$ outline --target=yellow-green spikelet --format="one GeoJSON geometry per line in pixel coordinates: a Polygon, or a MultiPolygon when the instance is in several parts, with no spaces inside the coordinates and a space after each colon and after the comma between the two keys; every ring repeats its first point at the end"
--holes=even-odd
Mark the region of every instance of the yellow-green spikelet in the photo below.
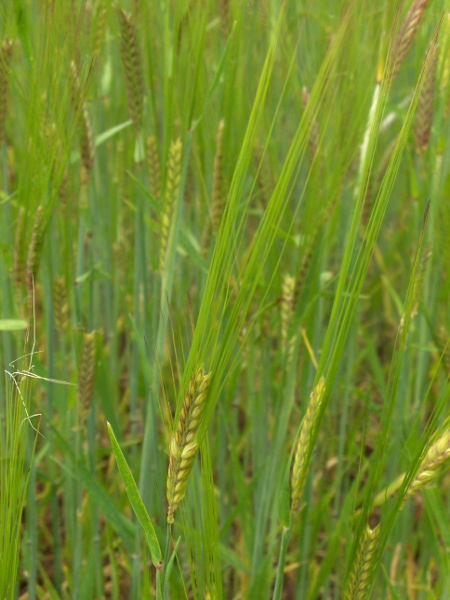
{"type": "Polygon", "coordinates": [[[212,373],[205,374],[203,368],[199,368],[191,380],[186,394],[184,398],[177,427],[170,441],[169,454],[169,463],[166,495],[168,503],[167,522],[171,524],[174,520],[174,515],[186,492],[188,478],[194,462],[199,446],[197,437],[200,421],[204,408],[212,373]]]}
{"type": "Polygon", "coordinates": [[[167,179],[164,197],[164,210],[161,223],[160,256],[160,270],[163,271],[165,262],[168,239],[172,222],[173,210],[179,191],[181,176],[181,166],[182,144],[180,139],[172,143],[169,150],[168,166],[167,171],[167,179]]]}
{"type": "Polygon", "coordinates": [[[315,430],[318,423],[319,410],[321,405],[325,390],[325,379],[322,377],[313,390],[310,397],[309,402],[303,422],[300,433],[295,454],[291,480],[291,513],[298,512],[301,507],[301,502],[305,483],[309,468],[310,457],[312,452],[312,444],[315,430]]]}

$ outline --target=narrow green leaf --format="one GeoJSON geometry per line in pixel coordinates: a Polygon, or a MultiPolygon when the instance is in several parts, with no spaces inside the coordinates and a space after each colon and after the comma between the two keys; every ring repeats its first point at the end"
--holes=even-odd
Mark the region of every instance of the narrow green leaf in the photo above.
{"type": "Polygon", "coordinates": [[[111,425],[107,422],[108,431],[121,476],[129,499],[136,516],[144,531],[154,566],[159,570],[162,568],[162,555],[160,547],[153,524],[143,503],[138,490],[137,486],[130,470],[112,429],[111,425]]]}
{"type": "Polygon", "coordinates": [[[24,320],[4,319],[0,319],[0,331],[15,331],[27,329],[28,323],[24,320]]]}

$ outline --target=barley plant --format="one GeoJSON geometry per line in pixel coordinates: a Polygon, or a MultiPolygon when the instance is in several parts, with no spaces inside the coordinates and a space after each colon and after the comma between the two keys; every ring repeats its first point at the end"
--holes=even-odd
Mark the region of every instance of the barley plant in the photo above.
{"type": "Polygon", "coordinates": [[[315,0],[162,0],[0,1],[0,365],[0,599],[76,599],[425,600],[450,598],[450,310],[450,6],[447,0],[315,0]]]}

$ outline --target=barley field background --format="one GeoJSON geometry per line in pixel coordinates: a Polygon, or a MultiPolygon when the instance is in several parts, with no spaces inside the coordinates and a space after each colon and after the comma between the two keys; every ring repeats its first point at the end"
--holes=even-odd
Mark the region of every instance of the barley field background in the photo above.
{"type": "Polygon", "coordinates": [[[450,408],[450,11],[449,1],[257,0],[0,0],[0,367],[0,599],[45,599],[426,600],[450,598],[450,408]]]}

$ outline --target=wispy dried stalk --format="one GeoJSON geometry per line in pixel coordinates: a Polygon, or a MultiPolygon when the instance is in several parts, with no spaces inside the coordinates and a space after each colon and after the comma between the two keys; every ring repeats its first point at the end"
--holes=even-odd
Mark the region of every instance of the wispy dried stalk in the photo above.
{"type": "Polygon", "coordinates": [[[81,175],[81,181],[83,186],[87,186],[94,164],[94,146],[91,122],[84,100],[78,69],[74,61],[71,61],[71,97],[74,110],[75,110],[80,149],[81,175]]]}
{"type": "Polygon", "coordinates": [[[393,47],[392,56],[394,63],[390,78],[394,79],[398,74],[409,51],[419,28],[424,12],[430,0],[414,0],[399,31],[393,47]]]}
{"type": "Polygon", "coordinates": [[[80,425],[84,422],[92,404],[94,385],[96,361],[96,331],[84,334],[84,336],[78,378],[78,401],[80,420],[80,425]]]}
{"type": "Polygon", "coordinates": [[[7,38],[3,42],[3,43],[0,49],[0,146],[3,145],[5,138],[5,127],[7,111],[8,87],[10,66],[12,58],[13,48],[13,41],[7,38]]]}
{"type": "Polygon", "coordinates": [[[118,13],[121,36],[121,49],[122,59],[124,63],[128,105],[131,118],[138,132],[142,128],[144,105],[144,83],[142,71],[138,40],[136,29],[132,16],[121,9],[118,9],[118,13]]]}
{"type": "Polygon", "coordinates": [[[149,178],[150,188],[151,193],[155,199],[160,200],[161,198],[161,171],[160,160],[156,136],[152,134],[147,137],[147,158],[149,178]]]}
{"type": "Polygon", "coordinates": [[[174,515],[186,492],[188,479],[199,447],[198,436],[200,421],[204,408],[212,373],[205,374],[203,368],[199,368],[191,381],[184,399],[176,429],[171,439],[169,451],[169,463],[166,495],[168,503],[167,522],[171,524],[174,520],[174,515]]]}
{"type": "Polygon", "coordinates": [[[432,484],[440,474],[444,464],[450,456],[450,430],[447,430],[429,449],[424,458],[418,470],[416,475],[409,486],[404,498],[403,506],[406,500],[418,491],[432,484]]]}
{"type": "Polygon", "coordinates": [[[163,271],[164,267],[167,246],[173,213],[173,208],[179,192],[181,172],[181,163],[182,147],[181,140],[180,139],[172,143],[169,150],[168,166],[167,171],[167,178],[164,197],[164,211],[161,224],[160,255],[160,270],[163,271]]]}
{"type": "Polygon", "coordinates": [[[365,600],[369,590],[372,572],[380,531],[380,524],[373,529],[367,526],[364,534],[361,539],[355,558],[350,575],[348,584],[343,596],[345,600],[365,600]]]}
{"type": "Polygon", "coordinates": [[[423,86],[417,107],[416,118],[415,136],[418,153],[422,153],[427,150],[429,143],[433,118],[433,106],[435,90],[436,71],[437,59],[437,54],[436,45],[429,50],[432,54],[431,61],[423,86]]]}
{"type": "Polygon", "coordinates": [[[313,441],[318,422],[319,413],[325,390],[325,381],[322,376],[311,394],[305,416],[302,424],[295,455],[291,479],[291,512],[294,513],[300,511],[304,487],[309,469],[310,461],[313,449],[313,441]]]}
{"type": "Polygon", "coordinates": [[[217,135],[216,149],[214,161],[212,197],[213,198],[209,217],[206,221],[202,236],[201,245],[201,250],[202,256],[206,254],[210,245],[212,235],[216,236],[218,232],[223,214],[225,202],[223,167],[223,160],[222,147],[224,124],[223,118],[219,124],[217,135]]]}

